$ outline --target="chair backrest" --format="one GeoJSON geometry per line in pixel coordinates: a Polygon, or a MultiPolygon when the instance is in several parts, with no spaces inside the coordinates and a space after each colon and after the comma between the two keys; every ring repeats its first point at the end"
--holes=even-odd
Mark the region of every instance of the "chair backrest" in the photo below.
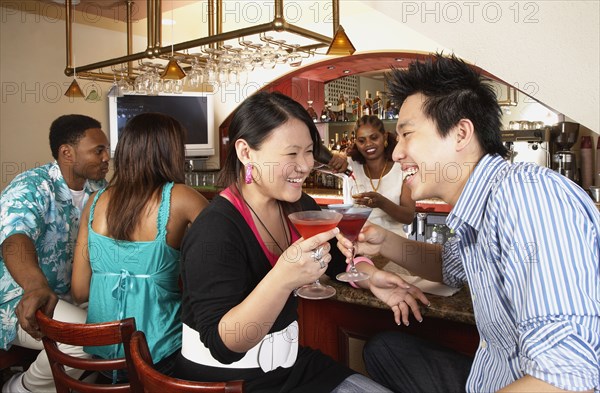
{"type": "Polygon", "coordinates": [[[45,315],[42,311],[38,309],[36,316],[39,327],[44,336],[42,339],[50,364],[58,393],[66,393],[72,390],[84,393],[105,392],[141,392],[142,388],[137,378],[130,355],[130,342],[132,334],[136,330],[134,318],[127,318],[122,320],[102,323],[87,324],[69,323],[55,320],[45,315]],[[124,346],[125,358],[107,359],[87,359],[77,358],[66,354],[58,349],[57,343],[61,343],[76,346],[99,346],[119,344],[124,346]],[[65,371],[65,366],[81,370],[100,371],[127,369],[130,383],[108,384],[94,384],[77,380],[68,375],[65,371]]]}
{"type": "Polygon", "coordinates": [[[244,391],[244,386],[243,381],[217,382],[203,382],[189,381],[171,377],[163,374],[153,368],[153,363],[144,333],[140,331],[135,331],[132,337],[131,344],[131,355],[138,379],[141,383],[146,393],[164,392],[177,393],[199,392],[212,393],[220,392],[233,393],[240,393],[244,391]]]}

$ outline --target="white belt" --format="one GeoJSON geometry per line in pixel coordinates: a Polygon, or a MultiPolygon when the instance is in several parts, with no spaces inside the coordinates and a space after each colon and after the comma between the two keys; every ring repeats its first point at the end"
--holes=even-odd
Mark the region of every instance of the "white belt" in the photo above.
{"type": "Polygon", "coordinates": [[[294,321],[283,330],[266,335],[259,343],[246,352],[245,356],[241,359],[230,364],[224,364],[214,359],[209,350],[200,339],[199,333],[183,323],[182,346],[181,353],[187,359],[196,363],[212,367],[229,368],[260,368],[265,372],[272,371],[279,367],[288,368],[294,365],[298,351],[298,343],[299,329],[297,321],[294,321]]]}

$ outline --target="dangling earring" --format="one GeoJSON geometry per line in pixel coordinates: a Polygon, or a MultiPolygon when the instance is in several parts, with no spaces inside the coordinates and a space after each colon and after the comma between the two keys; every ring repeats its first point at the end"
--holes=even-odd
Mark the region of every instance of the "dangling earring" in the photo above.
{"type": "Polygon", "coordinates": [[[387,148],[388,147],[388,143],[387,138],[384,142],[384,148],[387,148]]]}
{"type": "Polygon", "coordinates": [[[251,163],[247,163],[245,167],[245,183],[247,184],[251,184],[252,182],[252,173],[253,167],[251,163]]]}

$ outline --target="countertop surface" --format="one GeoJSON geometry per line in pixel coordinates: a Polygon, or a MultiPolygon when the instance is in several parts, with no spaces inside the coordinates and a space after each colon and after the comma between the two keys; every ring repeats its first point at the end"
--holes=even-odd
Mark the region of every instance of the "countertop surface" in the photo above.
{"type": "MultiPolygon", "coordinates": [[[[420,307],[424,318],[430,317],[443,319],[470,324],[475,324],[474,312],[470,292],[468,287],[462,287],[460,291],[448,297],[426,294],[431,304],[429,307],[420,307]]],[[[324,275],[320,280],[321,284],[333,286],[337,292],[333,299],[343,302],[389,310],[388,306],[373,295],[369,290],[351,287],[349,284],[332,279],[324,275]]],[[[388,261],[375,257],[374,260],[376,266],[380,266],[388,261]]]]}

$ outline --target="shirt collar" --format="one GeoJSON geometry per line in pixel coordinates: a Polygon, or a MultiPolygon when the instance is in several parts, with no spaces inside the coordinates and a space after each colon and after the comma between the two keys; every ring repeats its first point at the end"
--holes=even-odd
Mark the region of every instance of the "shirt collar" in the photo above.
{"type": "MultiPolygon", "coordinates": [[[[72,195],[70,190],[64,178],[60,168],[56,160],[54,162],[50,164],[49,173],[58,190],[55,194],[56,194],[56,199],[63,202],[72,202],[72,195]]],[[[87,195],[89,195],[105,186],[107,182],[104,179],[99,181],[88,180],[84,183],[84,187],[83,189],[87,195]]]]}
{"type": "Polygon", "coordinates": [[[479,231],[482,223],[488,199],[491,193],[493,187],[498,181],[500,171],[509,167],[509,163],[497,154],[492,155],[488,154],[483,156],[472,172],[456,204],[448,216],[447,221],[448,226],[457,233],[459,228],[464,222],[475,230],[479,231]]]}

